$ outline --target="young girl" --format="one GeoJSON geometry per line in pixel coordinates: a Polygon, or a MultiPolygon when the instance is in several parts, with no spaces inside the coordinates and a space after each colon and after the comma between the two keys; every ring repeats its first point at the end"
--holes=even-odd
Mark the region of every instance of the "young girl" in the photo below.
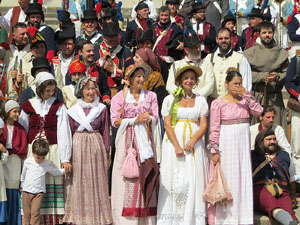
{"type": "Polygon", "coordinates": [[[26,158],[27,152],[27,138],[26,131],[23,126],[18,123],[20,107],[16,101],[12,100],[8,100],[4,105],[2,112],[3,119],[5,122],[3,130],[3,135],[0,141],[6,148],[8,150],[9,156],[7,160],[3,165],[3,170],[5,182],[7,197],[7,224],[16,224],[20,223],[20,202],[19,187],[21,171],[22,159],[26,158]]]}
{"type": "MultiPolygon", "coordinates": [[[[46,137],[49,143],[50,151],[46,158],[53,166],[59,168],[64,167],[66,173],[70,172],[71,168],[70,160],[71,156],[72,138],[66,108],[63,103],[56,99],[54,96],[56,88],[56,82],[52,74],[45,72],[40,72],[36,78],[36,96],[23,104],[20,119],[20,123],[23,124],[28,133],[29,145],[29,150],[28,157],[32,155],[31,150],[31,144],[36,137],[41,135],[46,137]]],[[[41,214],[44,217],[40,224],[48,224],[53,225],[62,223],[62,219],[64,212],[63,180],[61,176],[57,177],[47,174],[46,177],[46,190],[41,207],[41,214]]]]}

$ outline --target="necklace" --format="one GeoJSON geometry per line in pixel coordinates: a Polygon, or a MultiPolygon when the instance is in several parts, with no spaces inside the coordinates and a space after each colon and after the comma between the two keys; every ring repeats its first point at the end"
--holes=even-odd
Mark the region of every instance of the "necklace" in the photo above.
{"type": "Polygon", "coordinates": [[[184,101],[185,100],[189,100],[193,98],[194,97],[194,93],[193,92],[190,96],[186,95],[187,96],[183,96],[184,101]]]}

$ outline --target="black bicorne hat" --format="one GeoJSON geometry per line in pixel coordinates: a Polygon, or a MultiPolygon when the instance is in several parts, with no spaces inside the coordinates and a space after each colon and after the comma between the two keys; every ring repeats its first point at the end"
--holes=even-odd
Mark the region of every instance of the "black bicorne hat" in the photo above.
{"type": "Polygon", "coordinates": [[[154,42],[153,31],[150,27],[149,29],[145,30],[139,29],[137,37],[137,42],[144,41],[148,40],[154,42]]]}
{"type": "Polygon", "coordinates": [[[186,47],[190,48],[194,47],[198,44],[202,42],[201,41],[196,33],[194,33],[190,36],[188,36],[184,35],[184,47],[186,47]]]}
{"type": "Polygon", "coordinates": [[[108,23],[105,21],[103,21],[103,35],[108,36],[116,35],[120,33],[120,31],[119,24],[117,20],[113,20],[115,21],[108,23]]]}
{"type": "Polygon", "coordinates": [[[262,10],[258,8],[252,8],[251,12],[250,13],[249,15],[248,13],[248,17],[258,17],[263,19],[264,18],[262,10]]]}
{"type": "Polygon", "coordinates": [[[60,44],[66,40],[71,39],[73,39],[75,42],[75,36],[76,38],[75,31],[75,27],[71,27],[71,26],[66,28],[61,31],[57,31],[54,36],[54,40],[55,40],[57,44],[60,44]]]}

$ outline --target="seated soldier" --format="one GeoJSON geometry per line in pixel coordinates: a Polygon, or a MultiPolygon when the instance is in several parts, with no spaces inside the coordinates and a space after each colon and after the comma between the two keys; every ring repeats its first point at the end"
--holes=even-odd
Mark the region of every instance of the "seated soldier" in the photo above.
{"type": "Polygon", "coordinates": [[[255,142],[255,149],[251,152],[252,156],[253,183],[254,209],[268,213],[269,218],[275,220],[284,225],[295,225],[299,222],[294,214],[292,200],[289,194],[290,180],[288,170],[289,170],[290,160],[289,154],[281,149],[278,145],[274,131],[271,128],[262,130],[256,137],[255,142]],[[274,189],[268,187],[272,185],[274,189]]]}

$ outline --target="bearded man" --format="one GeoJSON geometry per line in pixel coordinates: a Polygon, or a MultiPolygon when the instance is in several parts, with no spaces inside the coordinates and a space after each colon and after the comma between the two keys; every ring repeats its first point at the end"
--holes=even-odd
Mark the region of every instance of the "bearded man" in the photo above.
{"type": "Polygon", "coordinates": [[[270,128],[261,131],[257,136],[255,140],[255,150],[251,152],[252,154],[253,184],[254,209],[257,210],[268,213],[269,219],[274,219],[281,224],[286,225],[294,225],[299,224],[293,210],[293,206],[291,198],[288,191],[290,183],[295,180],[290,179],[288,171],[290,164],[290,159],[289,154],[281,149],[278,145],[274,131],[270,128]],[[273,194],[267,187],[273,186],[271,185],[275,185],[274,192],[273,194]]]}
{"type": "MultiPolygon", "coordinates": [[[[260,24],[259,32],[259,36],[261,40],[261,44],[257,43],[252,47],[248,49],[244,52],[245,57],[247,58],[251,66],[253,81],[253,89],[255,96],[260,104],[264,106],[268,105],[272,105],[276,111],[274,122],[280,125],[287,131],[287,121],[285,113],[285,107],[283,102],[282,91],[289,62],[288,57],[288,53],[279,46],[278,46],[274,40],[274,31],[275,29],[272,23],[267,21],[265,21],[260,24]]],[[[252,124],[257,123],[257,118],[252,118],[252,124]]]]}

